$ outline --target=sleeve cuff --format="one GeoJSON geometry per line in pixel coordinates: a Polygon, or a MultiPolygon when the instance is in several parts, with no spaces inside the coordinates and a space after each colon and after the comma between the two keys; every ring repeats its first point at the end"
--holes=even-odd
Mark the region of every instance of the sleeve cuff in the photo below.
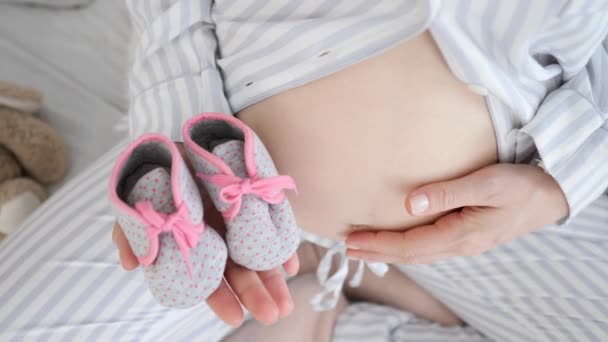
{"type": "Polygon", "coordinates": [[[569,204],[569,214],[564,223],[568,222],[590,203],[604,193],[608,187],[608,131],[607,114],[603,112],[589,99],[573,89],[562,88],[555,91],[548,96],[540,107],[535,117],[518,132],[518,144],[527,144],[531,142],[535,145],[541,160],[539,165],[558,182],[569,204]]]}

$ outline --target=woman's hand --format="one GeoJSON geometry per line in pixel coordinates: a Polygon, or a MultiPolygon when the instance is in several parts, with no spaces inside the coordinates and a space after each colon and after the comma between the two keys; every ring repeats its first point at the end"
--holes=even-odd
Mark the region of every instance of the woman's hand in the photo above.
{"type": "MultiPolygon", "coordinates": [[[[290,295],[288,287],[280,268],[261,272],[252,271],[234,263],[228,259],[224,275],[224,279],[216,291],[206,301],[209,306],[223,321],[232,326],[238,326],[243,323],[244,316],[241,304],[259,321],[264,324],[273,324],[278,318],[288,316],[293,308],[293,301],[290,295]]],[[[118,248],[122,267],[129,271],[138,267],[139,263],[118,223],[115,223],[112,235],[112,239],[118,248]]],[[[205,223],[216,229],[221,236],[225,236],[225,227],[221,215],[213,206],[204,189],[200,189],[203,199],[205,218],[205,223]]],[[[296,253],[281,266],[290,275],[295,275],[299,270],[299,261],[296,253]]],[[[178,143],[178,147],[184,155],[183,146],[178,143]]]]}
{"type": "Polygon", "coordinates": [[[454,256],[463,256],[479,254],[499,244],[540,228],[545,225],[556,222],[568,214],[568,204],[557,182],[540,168],[528,165],[496,164],[484,168],[458,179],[426,185],[410,193],[406,200],[406,208],[411,215],[423,216],[456,210],[441,217],[433,224],[417,227],[404,231],[389,231],[355,232],[348,236],[346,242],[348,248],[347,255],[352,258],[393,263],[422,264],[430,263],[454,256]]]}
{"type": "MultiPolygon", "coordinates": [[[[280,317],[286,317],[293,310],[293,303],[285,280],[279,268],[268,271],[258,272],[250,270],[236,264],[229,259],[226,266],[224,279],[216,291],[206,301],[209,306],[223,321],[232,326],[238,326],[243,323],[244,315],[240,303],[259,321],[264,324],[272,324],[280,317]]],[[[130,271],[138,267],[139,263],[128,243],[118,223],[115,223],[112,237],[119,250],[119,254],[122,266],[125,270],[130,271]]],[[[299,265],[297,256],[296,254],[282,266],[288,274],[293,275],[297,273],[299,265]]]]}

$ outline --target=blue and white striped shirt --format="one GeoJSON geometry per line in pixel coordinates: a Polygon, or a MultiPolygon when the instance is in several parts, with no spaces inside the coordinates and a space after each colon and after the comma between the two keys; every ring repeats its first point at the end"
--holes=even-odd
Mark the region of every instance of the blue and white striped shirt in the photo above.
{"type": "MultiPolygon", "coordinates": [[[[390,0],[223,0],[215,3],[205,0],[128,0],[136,30],[141,38],[131,77],[131,132],[161,131],[178,140],[181,123],[191,115],[204,111],[236,111],[267,96],[322,76],[373,55],[426,29],[431,31],[455,75],[486,97],[498,138],[501,162],[523,162],[536,158],[560,183],[570,200],[572,220],[566,225],[546,227],[474,257],[456,257],[430,265],[398,266],[404,272],[474,328],[475,332],[412,322],[408,313],[371,307],[364,303],[349,306],[334,328],[335,340],[464,341],[492,340],[503,341],[608,341],[608,196],[600,196],[608,183],[608,82],[607,1],[513,0],[412,1],[390,0]]],[[[121,142],[58,192],[0,245],[0,341],[21,341],[141,341],[218,341],[230,330],[205,304],[182,312],[159,307],[142,280],[141,272],[122,272],[109,232],[114,222],[105,194],[112,164],[127,142],[121,142]]]]}
{"type": "Polygon", "coordinates": [[[322,77],[377,54],[426,30],[430,30],[453,73],[473,90],[485,94],[497,136],[499,157],[502,162],[527,162],[534,158],[558,181],[570,204],[570,219],[607,190],[608,180],[608,2],[600,0],[575,1],[557,0],[452,1],[430,0],[331,0],[129,0],[128,4],[139,39],[130,80],[131,106],[130,112],[131,132],[135,135],[151,131],[164,132],[179,141],[181,124],[190,116],[206,111],[235,112],[264,98],[322,77]]]}

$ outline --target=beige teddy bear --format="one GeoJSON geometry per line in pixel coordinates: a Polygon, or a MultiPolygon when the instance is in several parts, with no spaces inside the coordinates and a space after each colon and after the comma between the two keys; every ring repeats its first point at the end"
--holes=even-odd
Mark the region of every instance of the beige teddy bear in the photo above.
{"type": "Polygon", "coordinates": [[[0,239],[15,230],[20,223],[47,198],[47,194],[43,186],[59,180],[64,176],[68,164],[65,144],[57,132],[51,127],[32,115],[41,108],[42,97],[38,92],[9,83],[0,81],[0,239]]]}

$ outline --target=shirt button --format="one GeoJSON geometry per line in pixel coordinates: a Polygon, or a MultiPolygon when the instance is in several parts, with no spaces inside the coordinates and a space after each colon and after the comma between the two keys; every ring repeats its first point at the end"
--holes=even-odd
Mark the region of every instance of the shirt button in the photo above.
{"type": "Polygon", "coordinates": [[[469,84],[468,86],[469,90],[475,93],[483,96],[487,96],[489,92],[488,89],[482,86],[475,84],[469,84]]]}

